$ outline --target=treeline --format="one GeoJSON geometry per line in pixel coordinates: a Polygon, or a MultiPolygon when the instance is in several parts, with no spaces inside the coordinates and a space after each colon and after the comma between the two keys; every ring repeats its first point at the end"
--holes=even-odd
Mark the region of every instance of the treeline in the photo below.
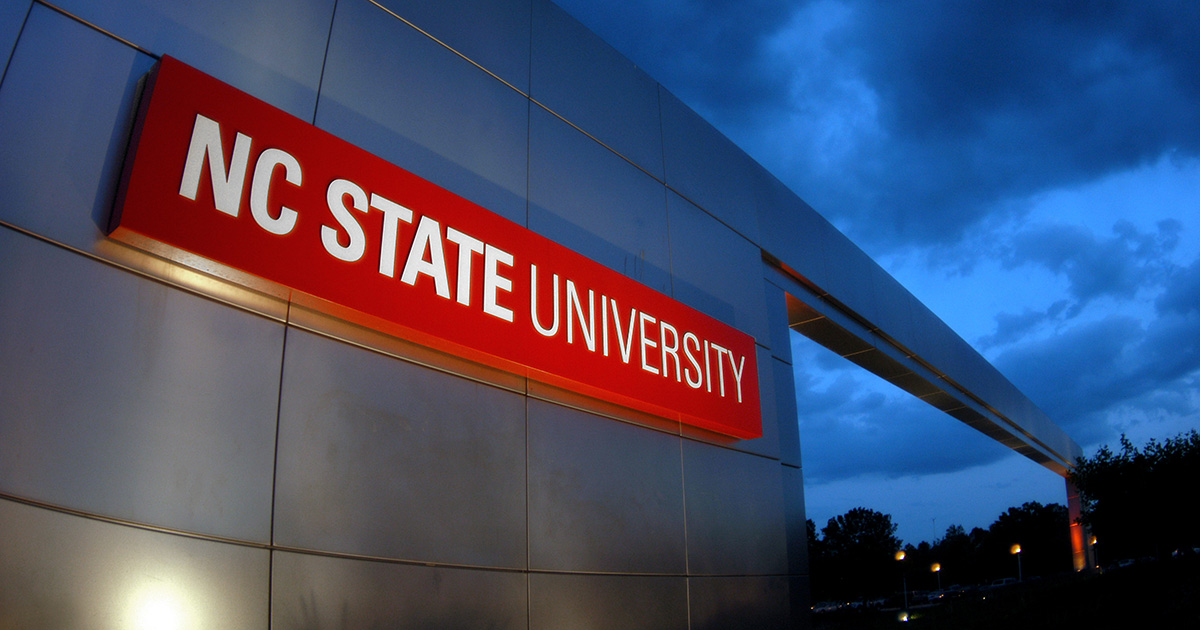
{"type": "Polygon", "coordinates": [[[888,515],[860,507],[833,518],[818,532],[814,521],[808,520],[811,584],[814,599],[818,601],[846,601],[897,596],[905,583],[909,591],[934,591],[940,586],[981,584],[1005,577],[1018,577],[1018,558],[1012,553],[1013,545],[1021,545],[1020,572],[1024,578],[1068,572],[1072,568],[1068,513],[1062,505],[1030,502],[1007,510],[987,529],[975,528],[968,533],[961,525],[951,525],[940,540],[904,545],[895,536],[896,526],[888,515]],[[897,551],[905,552],[902,560],[897,559],[897,551]]]}
{"type": "MultiPolygon", "coordinates": [[[[890,516],[861,506],[829,520],[819,532],[813,520],[807,520],[812,594],[816,601],[848,601],[895,596],[905,583],[910,591],[931,591],[940,586],[982,584],[1006,577],[1034,577],[1068,572],[1073,568],[1068,510],[1061,505],[1030,502],[1002,513],[987,529],[975,528],[968,532],[960,525],[951,525],[940,540],[905,545],[894,535],[897,528],[890,516]],[[1020,545],[1020,558],[1013,554],[1014,545],[1020,545]]],[[[1080,458],[1069,478],[1080,492],[1082,508],[1081,522],[1092,534],[1086,542],[1098,553],[1100,565],[1108,566],[1125,559],[1194,554],[1200,543],[1193,498],[1200,478],[1200,434],[1193,430],[1162,441],[1151,440],[1139,450],[1122,435],[1118,452],[1103,446],[1093,458],[1080,458]]]]}
{"type": "Polygon", "coordinates": [[[1167,556],[1193,552],[1193,548],[1200,546],[1200,531],[1195,518],[1196,483],[1200,483],[1200,434],[1193,430],[1159,442],[1152,439],[1140,450],[1122,435],[1120,451],[1114,452],[1104,445],[1093,458],[1080,458],[1070,478],[1080,492],[1082,503],[1082,523],[1089,528],[1098,542],[1094,548],[1103,566],[1125,559],[1167,556]]]}

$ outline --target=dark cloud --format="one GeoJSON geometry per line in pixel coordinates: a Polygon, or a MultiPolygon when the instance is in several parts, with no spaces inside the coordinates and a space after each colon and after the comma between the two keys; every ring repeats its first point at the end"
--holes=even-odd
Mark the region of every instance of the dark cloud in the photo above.
{"type": "Polygon", "coordinates": [[[1179,315],[1184,316],[1200,312],[1200,258],[1187,268],[1175,270],[1169,274],[1164,292],[1156,301],[1156,306],[1159,312],[1168,315],[1179,315]]]}
{"type": "Polygon", "coordinates": [[[1032,309],[1026,309],[1019,314],[1001,313],[996,316],[996,328],[994,333],[977,340],[977,344],[983,351],[993,347],[1006,345],[1023,339],[1049,322],[1054,322],[1066,308],[1068,303],[1065,299],[1054,303],[1045,312],[1032,309]]]}
{"type": "MultiPolygon", "coordinates": [[[[1175,267],[1168,256],[1178,245],[1182,225],[1176,220],[1159,221],[1156,233],[1142,233],[1126,220],[1115,223],[1111,237],[1100,239],[1084,227],[1064,224],[1046,224],[1023,229],[1012,236],[1002,245],[999,257],[1005,267],[1010,269],[1027,264],[1040,266],[1067,279],[1069,294],[1075,299],[1065,314],[1068,318],[1076,315],[1093,300],[1105,296],[1132,300],[1139,292],[1157,287],[1175,267]]],[[[1004,324],[998,317],[998,325],[1004,324]]]]}
{"type": "Polygon", "coordinates": [[[1113,314],[1099,320],[1070,326],[1047,338],[1035,337],[1016,344],[998,356],[994,364],[1083,445],[1114,441],[1117,431],[1111,419],[1124,415],[1150,419],[1164,413],[1193,418],[1200,414],[1200,407],[1194,394],[1200,363],[1200,260],[1186,268],[1176,268],[1156,304],[1159,313],[1150,326],[1133,317],[1113,314]]]}
{"type": "Polygon", "coordinates": [[[879,116],[888,136],[874,148],[886,165],[872,182],[879,193],[876,207],[828,208],[855,218],[855,226],[873,225],[870,237],[886,242],[952,243],[989,214],[1021,209],[1003,202],[1049,188],[1072,185],[1151,161],[1169,152],[1200,153],[1200,109],[1193,107],[1200,90],[1195,64],[1200,48],[1192,35],[1200,24],[1200,5],[1164,2],[1112,3],[1046,2],[965,3],[948,0],[906,3],[866,0],[856,4],[856,20],[836,42],[843,54],[862,59],[857,68],[879,96],[879,116]],[[869,219],[890,219],[898,213],[912,217],[898,222],[869,219]]]}
{"type": "Polygon", "coordinates": [[[567,0],[562,5],[704,114],[822,212],[879,254],[909,245],[943,246],[957,242],[972,228],[998,213],[1019,217],[1025,206],[1014,202],[1040,191],[1082,183],[1171,154],[1200,155],[1200,72],[1195,72],[1200,50],[1200,3],[1165,0],[1138,2],[1077,2],[1073,0],[1002,2],[852,0],[805,2],[691,2],[680,0],[597,3],[567,0]]]}

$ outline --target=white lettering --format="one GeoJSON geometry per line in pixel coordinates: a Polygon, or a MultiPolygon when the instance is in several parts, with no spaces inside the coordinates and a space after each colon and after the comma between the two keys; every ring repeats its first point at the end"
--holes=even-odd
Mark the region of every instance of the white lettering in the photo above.
{"type": "Polygon", "coordinates": [[[512,280],[499,274],[498,265],[503,264],[509,267],[513,266],[514,258],[512,254],[489,244],[485,248],[484,299],[483,312],[509,322],[513,322],[513,311],[497,303],[497,291],[511,292],[512,288],[512,280]]]}
{"type": "Polygon", "coordinates": [[[679,342],[679,336],[675,327],[664,320],[660,322],[660,337],[662,374],[665,378],[668,374],[667,364],[667,356],[670,355],[674,360],[676,378],[677,382],[681,382],[680,360],[678,356],[679,342]],[[671,332],[672,342],[668,345],[667,338],[667,332],[671,332]]]}
{"type": "Polygon", "coordinates": [[[428,216],[422,216],[417,228],[405,265],[401,281],[414,287],[419,273],[430,276],[435,281],[435,289],[438,296],[446,299],[450,298],[449,284],[441,237],[440,224],[428,216]],[[429,251],[429,260],[425,259],[425,251],[429,251]]]}
{"type": "Polygon", "coordinates": [[[179,192],[181,196],[196,201],[204,162],[207,157],[216,210],[234,217],[238,217],[251,146],[252,139],[241,132],[237,133],[229,169],[225,170],[225,160],[219,123],[202,115],[197,114],[190,142],[179,192]]]}
{"type": "Polygon", "coordinates": [[[647,363],[647,348],[657,347],[657,344],[648,337],[646,333],[646,323],[648,319],[652,325],[657,320],[643,311],[640,315],[640,331],[641,343],[642,369],[657,375],[659,372],[658,368],[651,366],[647,363]]]}
{"type": "Polygon", "coordinates": [[[729,356],[737,387],[737,399],[740,404],[742,401],[742,389],[741,384],[745,361],[745,355],[742,356],[740,364],[736,365],[733,364],[733,355],[731,351],[727,354],[729,356]]]}
{"type": "Polygon", "coordinates": [[[448,226],[446,235],[446,239],[458,245],[458,259],[456,301],[461,304],[469,307],[471,294],[471,279],[472,255],[484,253],[484,243],[477,239],[448,226]]]}
{"type": "Polygon", "coordinates": [[[633,339],[635,320],[637,313],[637,309],[631,309],[628,328],[627,332],[623,335],[623,331],[620,325],[621,320],[618,311],[617,303],[615,299],[610,299],[613,315],[615,321],[616,327],[618,346],[621,351],[622,359],[624,363],[629,364],[633,339]]]}
{"type": "Polygon", "coordinates": [[[370,199],[370,206],[381,211],[384,215],[380,246],[379,273],[388,277],[394,277],[399,225],[401,221],[411,224],[413,217],[413,210],[372,192],[370,199]]]}
{"type": "Polygon", "coordinates": [[[581,302],[574,282],[568,279],[566,283],[567,293],[567,343],[573,343],[573,320],[572,313],[577,314],[580,324],[580,328],[589,351],[595,352],[595,325],[594,318],[595,312],[594,291],[589,288],[588,293],[589,308],[587,322],[584,326],[581,302]]]}
{"type": "Polygon", "coordinates": [[[346,194],[351,197],[353,208],[364,214],[368,212],[367,197],[362,188],[345,179],[335,179],[328,185],[326,197],[327,204],[335,219],[348,236],[348,243],[344,246],[340,244],[338,229],[325,225],[321,227],[321,239],[326,251],[339,260],[350,262],[358,261],[365,254],[366,240],[362,227],[346,208],[344,201],[346,194]]]}
{"type": "Polygon", "coordinates": [[[551,337],[557,333],[559,326],[559,278],[558,274],[553,274],[553,323],[551,327],[547,328],[541,325],[538,315],[538,306],[537,293],[538,289],[537,276],[537,266],[531,264],[531,285],[530,289],[531,297],[531,316],[534,326],[538,333],[544,336],[551,337]]]}
{"type": "Polygon", "coordinates": [[[724,365],[721,359],[722,353],[728,353],[732,358],[732,353],[728,350],[713,342],[711,346],[718,354],[717,360],[720,386],[720,396],[725,397],[725,388],[723,368],[724,365]]]}
{"type": "Polygon", "coordinates": [[[696,335],[691,332],[685,332],[683,342],[685,355],[690,363],[693,370],[695,371],[696,377],[694,383],[687,369],[685,367],[685,379],[689,387],[697,390],[703,382],[703,375],[700,370],[700,366],[692,352],[690,342],[695,345],[697,352],[700,348],[700,343],[696,335]]]}
{"type": "Polygon", "coordinates": [[[711,384],[712,384],[710,364],[709,347],[709,342],[704,339],[704,359],[705,367],[704,371],[705,375],[706,391],[710,393],[712,392],[711,384]]]}
{"type": "Polygon", "coordinates": [[[296,186],[301,185],[302,173],[300,165],[294,156],[280,149],[270,148],[263,151],[256,162],[250,193],[250,207],[253,218],[264,230],[277,235],[287,235],[295,226],[298,216],[295,210],[281,205],[278,218],[272,217],[269,212],[268,205],[269,192],[275,168],[282,165],[285,169],[285,181],[296,186]]]}
{"type": "Polygon", "coordinates": [[[602,295],[601,311],[602,315],[603,347],[603,356],[609,356],[608,314],[607,308],[608,298],[606,295],[602,295]]]}

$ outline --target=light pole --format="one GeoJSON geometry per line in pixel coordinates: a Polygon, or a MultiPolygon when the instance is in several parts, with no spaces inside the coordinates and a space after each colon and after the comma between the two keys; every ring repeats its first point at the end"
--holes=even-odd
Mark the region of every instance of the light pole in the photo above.
{"type": "Polygon", "coordinates": [[[1010,553],[1016,556],[1017,560],[1018,568],[1018,582],[1023,581],[1021,565],[1021,554],[1022,550],[1020,544],[1013,544],[1010,550],[1010,553]]]}
{"type": "Polygon", "coordinates": [[[942,590],[940,577],[941,567],[940,563],[933,563],[930,568],[931,572],[935,573],[937,577],[938,590],[939,592],[942,590]]]}
{"type": "Polygon", "coordinates": [[[1093,535],[1090,539],[1090,543],[1092,548],[1093,560],[1096,568],[1100,568],[1100,564],[1098,556],[1098,551],[1096,547],[1098,542],[1097,537],[1093,535]]]}
{"type": "Polygon", "coordinates": [[[902,587],[904,610],[907,611],[908,605],[907,594],[906,575],[904,571],[904,567],[902,562],[906,556],[905,551],[901,550],[895,553],[895,560],[901,563],[902,587]]]}

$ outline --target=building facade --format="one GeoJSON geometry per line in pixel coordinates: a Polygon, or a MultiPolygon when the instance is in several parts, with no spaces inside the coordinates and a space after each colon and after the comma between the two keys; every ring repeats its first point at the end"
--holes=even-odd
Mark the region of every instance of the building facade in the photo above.
{"type": "Polygon", "coordinates": [[[1080,449],[999,373],[818,214],[685,105],[548,0],[378,0],[146,1],[13,0],[0,9],[0,396],[0,627],[314,628],[319,627],[662,628],[805,627],[809,605],[804,500],[788,329],[802,333],[1062,475],[1080,449]],[[762,437],[736,439],[410,338],[208,260],[156,255],[107,235],[147,75],[166,54],[753,339],[762,437]]]}

